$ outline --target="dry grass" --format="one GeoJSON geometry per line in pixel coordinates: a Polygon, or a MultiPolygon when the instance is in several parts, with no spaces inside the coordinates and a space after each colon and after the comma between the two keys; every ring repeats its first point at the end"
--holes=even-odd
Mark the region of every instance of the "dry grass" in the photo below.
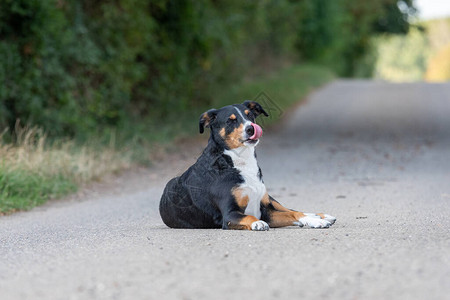
{"type": "MultiPolygon", "coordinates": [[[[0,213],[6,213],[17,210],[25,210],[42,203],[51,198],[60,196],[75,191],[79,185],[99,178],[103,175],[127,168],[131,165],[131,157],[126,153],[115,149],[112,141],[110,147],[78,146],[72,141],[53,143],[48,142],[45,134],[42,130],[35,127],[21,127],[18,122],[15,129],[14,143],[8,143],[0,142],[0,213]]],[[[4,141],[3,136],[8,133],[4,131],[0,139],[4,141]]]]}
{"type": "Polygon", "coordinates": [[[428,64],[428,68],[425,75],[425,80],[432,82],[444,82],[450,80],[450,43],[439,50],[430,60],[428,64]]]}

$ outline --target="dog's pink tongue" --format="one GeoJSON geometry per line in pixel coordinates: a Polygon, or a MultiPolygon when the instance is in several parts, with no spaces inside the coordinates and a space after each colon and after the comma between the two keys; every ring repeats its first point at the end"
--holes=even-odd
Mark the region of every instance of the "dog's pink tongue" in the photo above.
{"type": "Polygon", "coordinates": [[[260,138],[261,137],[263,132],[261,127],[257,124],[253,123],[250,125],[252,125],[254,129],[254,133],[250,138],[251,140],[255,140],[260,138]]]}

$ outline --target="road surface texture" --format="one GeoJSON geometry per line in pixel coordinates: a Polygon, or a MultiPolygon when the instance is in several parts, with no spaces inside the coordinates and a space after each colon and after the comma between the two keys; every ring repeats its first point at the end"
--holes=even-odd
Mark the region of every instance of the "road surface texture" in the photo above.
{"type": "Polygon", "coordinates": [[[289,114],[281,125],[267,131],[258,148],[258,157],[269,192],[286,206],[308,212],[325,212],[337,217],[337,223],[329,229],[313,229],[290,227],[262,232],[211,230],[178,230],[166,228],[159,216],[158,203],[166,181],[184,170],[201,150],[204,140],[194,146],[185,154],[168,156],[151,169],[119,178],[109,185],[74,199],[51,203],[31,211],[0,218],[0,296],[1,300],[18,299],[319,299],[450,299],[450,84],[391,84],[381,82],[340,80],[312,94],[308,101],[289,114]]]}

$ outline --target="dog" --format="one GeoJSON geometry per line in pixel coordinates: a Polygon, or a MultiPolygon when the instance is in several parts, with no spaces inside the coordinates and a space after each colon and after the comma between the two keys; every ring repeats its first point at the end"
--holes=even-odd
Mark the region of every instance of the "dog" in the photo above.
{"type": "Polygon", "coordinates": [[[219,109],[211,109],[202,114],[199,121],[199,130],[202,134],[206,128],[210,128],[210,136],[207,146],[196,162],[180,176],[172,179],[167,183],[161,198],[159,209],[162,220],[170,228],[215,228],[263,231],[278,227],[293,226],[316,228],[327,228],[336,222],[336,218],[327,214],[304,213],[286,208],[267,193],[261,170],[258,165],[255,149],[263,132],[262,128],[254,122],[259,115],[269,116],[259,103],[252,101],[246,101],[241,104],[230,105],[219,109]]]}

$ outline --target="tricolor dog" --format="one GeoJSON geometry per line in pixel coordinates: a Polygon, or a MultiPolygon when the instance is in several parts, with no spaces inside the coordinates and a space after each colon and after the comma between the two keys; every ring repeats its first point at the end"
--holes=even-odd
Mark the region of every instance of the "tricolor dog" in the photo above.
{"type": "Polygon", "coordinates": [[[305,213],[285,208],[268,194],[256,158],[255,148],[262,134],[262,128],[255,123],[255,118],[262,114],[268,116],[259,103],[251,101],[245,101],[244,103],[227,106],[220,109],[211,109],[200,116],[199,129],[202,134],[205,128],[210,128],[211,133],[208,144],[195,164],[180,176],[172,179],[167,183],[160,202],[160,212],[162,219],[167,226],[174,228],[208,228],[243,229],[260,231],[267,230],[271,227],[296,226],[307,226],[311,228],[327,228],[335,222],[336,218],[326,214],[305,213]]]}

